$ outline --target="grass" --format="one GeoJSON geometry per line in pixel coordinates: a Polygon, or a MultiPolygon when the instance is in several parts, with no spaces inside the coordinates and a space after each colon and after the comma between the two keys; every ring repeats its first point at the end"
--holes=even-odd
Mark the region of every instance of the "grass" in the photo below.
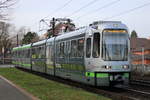
{"type": "Polygon", "coordinates": [[[39,76],[34,75],[30,73],[24,72],[15,68],[0,68],[0,75],[4,76],[6,78],[11,81],[15,84],[23,88],[30,93],[42,100],[111,100],[111,99],[104,97],[100,95],[88,92],[81,89],[72,87],[67,85],[46,79],[39,76]]]}

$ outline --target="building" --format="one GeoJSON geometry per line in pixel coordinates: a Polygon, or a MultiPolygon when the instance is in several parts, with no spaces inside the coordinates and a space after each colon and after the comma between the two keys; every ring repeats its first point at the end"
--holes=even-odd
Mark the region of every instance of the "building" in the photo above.
{"type": "Polygon", "coordinates": [[[150,40],[145,38],[131,38],[131,44],[130,42],[131,46],[131,59],[132,69],[135,70],[135,69],[139,72],[144,71],[145,74],[146,71],[150,71],[150,40]]]}
{"type": "Polygon", "coordinates": [[[150,40],[145,38],[131,38],[131,54],[132,64],[143,64],[150,65],[150,40]]]}

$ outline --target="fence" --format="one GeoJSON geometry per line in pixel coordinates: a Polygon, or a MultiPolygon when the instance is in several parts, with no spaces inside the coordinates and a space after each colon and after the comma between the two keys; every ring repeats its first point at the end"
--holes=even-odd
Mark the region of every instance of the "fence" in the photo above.
{"type": "Polygon", "coordinates": [[[133,73],[136,73],[140,75],[150,74],[150,65],[143,65],[141,64],[137,65],[133,65],[132,63],[131,68],[133,73]]]}

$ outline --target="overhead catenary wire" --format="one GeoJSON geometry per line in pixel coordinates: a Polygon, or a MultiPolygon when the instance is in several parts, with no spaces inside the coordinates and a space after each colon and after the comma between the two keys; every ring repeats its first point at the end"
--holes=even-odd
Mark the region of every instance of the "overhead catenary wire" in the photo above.
{"type": "Polygon", "coordinates": [[[88,3],[80,8],[76,10],[67,16],[65,17],[70,17],[81,11],[83,9],[89,6],[90,5],[91,5],[97,2],[98,1],[100,0],[92,0],[92,1],[88,3]]]}
{"type": "MultiPolygon", "coordinates": [[[[43,19],[46,20],[46,18],[50,16],[51,15],[52,15],[61,10],[71,3],[73,0],[70,0],[68,1],[60,7],[55,10],[51,13],[39,21],[40,23],[43,19]]],[[[79,12],[83,9],[89,6],[90,5],[91,5],[97,2],[98,1],[100,0],[92,0],[92,1],[83,6],[75,11],[71,14],[69,14],[71,15],[66,17],[69,17],[79,12]]],[[[103,6],[94,10],[94,11],[106,8],[106,7],[115,3],[121,0],[116,0],[103,6]]],[[[40,26],[38,27],[40,28],[40,26]]],[[[88,12],[88,14],[89,14],[89,13],[88,12]]],[[[80,15],[80,17],[81,17],[81,16],[80,15]]],[[[79,18],[79,17],[78,16],[78,18],[79,18]]],[[[39,23],[39,25],[40,25],[40,24],[39,23]]],[[[39,29],[39,30],[40,30],[41,29],[39,29]]]]}
{"type": "Polygon", "coordinates": [[[71,3],[73,0],[70,0],[68,1],[60,7],[55,10],[51,13],[49,14],[45,17],[42,19],[45,19],[51,15],[52,15],[61,10],[71,3]]]}
{"type": "Polygon", "coordinates": [[[88,12],[83,14],[83,15],[80,16],[75,19],[79,19],[85,17],[85,16],[90,14],[91,16],[91,14],[106,8],[112,6],[112,5],[117,3],[122,0],[116,0],[114,1],[113,1],[104,5],[103,6],[88,12]]]}
{"type": "MultiPolygon", "coordinates": [[[[39,31],[40,29],[40,21],[41,23],[44,19],[45,21],[48,16],[49,18],[49,16],[54,14],[60,10],[61,10],[67,6],[67,5],[73,1],[74,0],[70,0],[68,1],[60,7],[55,10],[51,13],[39,20],[39,24],[38,24],[39,26],[39,31]]],[[[33,24],[29,26],[33,27],[36,23],[37,25],[37,22],[36,22],[33,24]]]]}
{"type": "Polygon", "coordinates": [[[105,20],[112,19],[112,18],[121,16],[134,11],[144,7],[147,6],[149,6],[150,5],[150,1],[149,3],[146,3],[144,4],[131,9],[121,12],[117,14],[113,15],[110,17],[103,18],[103,20],[105,20]]]}
{"type": "Polygon", "coordinates": [[[70,0],[68,1],[61,6],[59,7],[51,13],[44,17],[39,21],[39,31],[41,31],[40,27],[41,29],[41,22],[43,22],[48,26],[49,26],[46,21],[47,20],[49,20],[45,18],[47,18],[51,15],[53,15],[57,12],[61,10],[71,3],[73,0],[70,0]]]}

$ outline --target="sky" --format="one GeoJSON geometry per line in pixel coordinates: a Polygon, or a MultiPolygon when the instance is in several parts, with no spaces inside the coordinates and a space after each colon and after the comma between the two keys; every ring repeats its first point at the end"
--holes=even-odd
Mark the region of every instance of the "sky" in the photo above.
{"type": "MultiPolygon", "coordinates": [[[[11,16],[11,23],[15,25],[18,29],[23,26],[27,27],[25,28],[30,28],[30,30],[38,33],[44,33],[43,31],[39,32],[39,21],[44,18],[47,19],[52,19],[53,17],[58,18],[69,18],[73,20],[77,27],[84,26],[88,25],[94,21],[102,20],[117,21],[121,21],[128,26],[130,33],[133,29],[137,32],[139,37],[146,38],[150,37],[150,0],[19,0],[15,6],[14,7],[13,12],[11,16]],[[136,8],[141,6],[143,5],[145,6],[138,9],[136,8]],[[66,7],[63,5],[67,3],[66,7]],[[137,9],[132,9],[135,8],[137,9]]],[[[40,26],[44,27],[44,23],[40,23],[43,24],[43,25],[40,26]]]]}

